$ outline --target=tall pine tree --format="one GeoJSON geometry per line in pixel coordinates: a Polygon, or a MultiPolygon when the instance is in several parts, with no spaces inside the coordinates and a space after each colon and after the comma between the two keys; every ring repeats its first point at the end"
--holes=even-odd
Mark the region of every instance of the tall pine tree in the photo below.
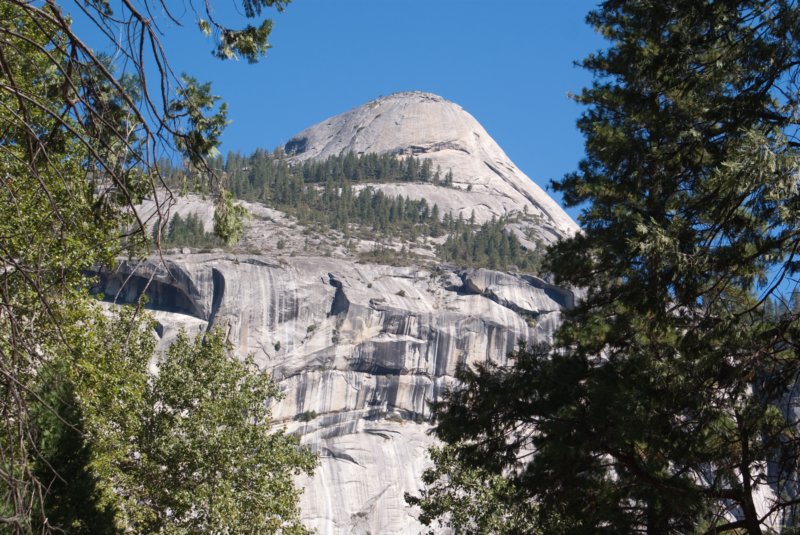
{"type": "MultiPolygon", "coordinates": [[[[453,474],[477,468],[508,479],[514,498],[537,506],[537,520],[547,533],[759,533],[797,523],[799,442],[796,393],[800,362],[797,311],[777,316],[764,313],[764,300],[790,292],[799,272],[800,226],[798,108],[800,9],[796,1],[776,0],[608,0],[587,18],[610,43],[610,48],[583,61],[596,79],[577,99],[588,107],[578,124],[586,138],[586,156],[577,172],[556,184],[570,206],[584,205],[582,233],[553,247],[547,264],[560,284],[586,289],[586,297],[566,318],[553,351],[520,350],[516,369],[489,367],[460,375],[465,385],[437,407],[439,437],[456,449],[453,474]]],[[[429,518],[453,519],[447,500],[455,496],[430,483],[442,480],[441,472],[430,472],[429,487],[417,500],[429,518]]]]}

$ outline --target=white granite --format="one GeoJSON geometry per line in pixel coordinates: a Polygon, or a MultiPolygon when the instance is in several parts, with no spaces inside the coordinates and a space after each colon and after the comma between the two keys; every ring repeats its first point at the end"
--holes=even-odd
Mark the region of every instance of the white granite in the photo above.
{"type": "Polygon", "coordinates": [[[274,407],[273,417],[321,455],[321,465],[314,477],[304,480],[303,518],[320,533],[418,533],[422,529],[403,500],[403,493],[417,491],[427,461],[425,450],[434,441],[427,433],[428,400],[438,399],[459,365],[489,361],[503,362],[519,340],[530,342],[549,339],[557,323],[558,311],[569,295],[552,292],[547,284],[537,279],[485,270],[455,271],[443,268],[434,270],[353,263],[340,258],[290,257],[277,262],[267,256],[217,253],[170,256],[164,265],[158,257],[141,264],[123,262],[106,280],[106,289],[115,295],[121,282],[127,280],[130,291],[119,293],[120,300],[132,300],[149,280],[148,294],[165,341],[172,339],[177,328],[200,329],[207,323],[226,329],[239,354],[251,353],[278,381],[286,397],[274,407]],[[297,419],[303,413],[315,415],[307,422],[297,419]]]}
{"type": "MultiPolygon", "coordinates": [[[[173,250],[141,263],[122,261],[114,273],[104,275],[104,289],[109,298],[131,303],[144,291],[159,324],[161,347],[168,345],[180,327],[194,332],[210,325],[226,329],[238,355],[253,354],[259,365],[270,371],[286,396],[273,407],[273,417],[321,456],[321,464],[314,476],[298,481],[305,489],[301,504],[304,521],[321,534],[415,534],[424,530],[402,498],[405,492],[416,492],[429,462],[426,451],[431,444],[428,401],[440,398],[459,366],[489,361],[504,362],[519,341],[549,341],[558,324],[561,309],[572,304],[573,295],[536,277],[485,270],[461,270],[435,263],[435,239],[401,243],[381,236],[346,240],[339,232],[310,233],[287,216],[258,204],[243,203],[253,215],[240,245],[229,252],[173,250]],[[401,267],[358,263],[358,251],[368,251],[379,242],[381,246],[408,247],[425,266],[401,267]]],[[[578,227],[548,195],[517,168],[472,116],[456,105],[432,94],[413,92],[382,98],[305,130],[286,145],[295,162],[350,151],[413,154],[454,173],[455,189],[427,184],[378,184],[388,194],[422,198],[468,220],[473,211],[478,222],[505,215],[518,216],[506,226],[528,247],[537,247],[536,240],[548,243],[576,232],[578,227]]],[[[199,215],[209,232],[213,226],[212,202],[193,195],[171,199],[161,191],[162,212],[199,215]]],[[[143,218],[153,222],[157,204],[149,201],[139,208],[143,218]]]]}

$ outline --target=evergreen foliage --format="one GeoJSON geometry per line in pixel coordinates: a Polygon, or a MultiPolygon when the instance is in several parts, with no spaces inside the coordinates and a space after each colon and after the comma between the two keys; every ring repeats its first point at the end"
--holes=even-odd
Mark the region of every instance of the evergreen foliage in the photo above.
{"type": "Polygon", "coordinates": [[[445,481],[459,486],[458,471],[478,469],[506,478],[520,500],[537,507],[536,525],[546,533],[760,533],[795,529],[800,471],[800,428],[796,408],[796,379],[800,371],[800,319],[794,310],[766,311],[766,296],[786,303],[800,267],[795,259],[800,243],[800,197],[798,193],[798,84],[800,9],[793,1],[607,0],[588,19],[611,43],[609,49],[589,57],[583,64],[595,73],[595,83],[577,98],[589,107],[578,124],[586,137],[586,156],[578,171],[557,184],[569,205],[586,205],[581,220],[584,232],[554,246],[545,263],[560,284],[587,289],[586,298],[566,316],[553,348],[520,348],[514,369],[490,366],[460,375],[464,385],[437,407],[437,435],[455,450],[455,467],[431,472],[421,499],[426,521],[445,521],[460,512],[435,491],[445,481]]]}
{"type": "MultiPolygon", "coordinates": [[[[369,154],[356,156],[352,153],[332,157],[320,162],[308,161],[296,166],[290,165],[279,151],[274,154],[258,149],[249,157],[243,157],[237,153],[230,153],[225,161],[220,158],[209,163],[224,171],[230,192],[238,199],[261,202],[294,216],[303,224],[313,223],[325,228],[346,230],[352,225],[368,226],[387,235],[405,236],[412,240],[421,235],[436,237],[442,233],[438,207],[428,205],[427,201],[409,199],[403,196],[391,197],[370,187],[358,186],[357,182],[393,182],[430,181],[433,177],[429,160],[421,163],[414,157],[399,158],[392,155],[369,154]]],[[[162,172],[169,171],[168,181],[172,186],[200,192],[208,180],[199,175],[166,165],[162,172]]]]}
{"type": "Polygon", "coordinates": [[[224,164],[224,168],[230,182],[230,188],[236,197],[249,200],[263,200],[267,199],[286,200],[292,187],[284,182],[290,182],[290,177],[303,184],[350,183],[368,182],[374,183],[421,182],[432,182],[434,178],[429,160],[420,160],[413,156],[400,157],[396,155],[370,153],[357,155],[351,152],[329,157],[323,161],[308,160],[300,164],[290,166],[280,151],[271,154],[263,150],[256,150],[250,157],[243,157],[237,153],[229,153],[224,164]]]}
{"type": "MultiPolygon", "coordinates": [[[[205,248],[221,246],[222,242],[216,233],[209,233],[205,231],[204,225],[199,216],[195,213],[190,213],[184,219],[177,212],[169,221],[166,231],[162,235],[161,245],[165,247],[182,247],[205,248]]],[[[153,231],[155,235],[157,228],[154,228],[153,231]]]]}
{"type": "MultiPolygon", "coordinates": [[[[438,185],[451,185],[453,178],[451,171],[441,180],[441,170],[433,171],[429,160],[420,160],[413,156],[400,157],[396,155],[370,153],[357,155],[351,152],[329,157],[323,161],[310,160],[297,164],[290,164],[281,149],[271,153],[263,149],[258,149],[248,157],[236,152],[231,152],[225,157],[210,158],[208,162],[211,169],[224,174],[228,188],[236,198],[251,201],[272,201],[284,203],[292,201],[300,192],[304,184],[381,183],[413,182],[434,183],[438,185]]],[[[171,162],[164,161],[161,170],[168,185],[174,188],[204,193],[208,185],[207,177],[202,170],[189,170],[174,166],[171,162]]]]}
{"type": "MultiPolygon", "coordinates": [[[[430,162],[409,156],[402,158],[392,155],[365,154],[357,155],[350,153],[330,157],[323,161],[308,161],[295,166],[288,163],[281,152],[271,153],[258,149],[249,158],[231,152],[224,161],[221,157],[210,162],[225,172],[231,193],[239,199],[258,201],[296,217],[301,224],[324,229],[338,229],[348,235],[366,228],[365,237],[373,237],[375,232],[386,237],[398,237],[413,241],[420,237],[437,237],[448,235],[447,241],[436,250],[441,260],[465,266],[505,269],[513,266],[522,271],[536,272],[541,268],[540,252],[526,250],[513,233],[504,230],[506,219],[489,222],[477,227],[474,212],[468,222],[440,212],[438,205],[431,206],[425,199],[416,200],[401,195],[392,197],[364,183],[427,182],[442,185],[452,184],[453,176],[449,170],[442,180],[440,170],[432,172],[430,162]]],[[[208,183],[204,178],[193,178],[183,170],[166,164],[162,170],[173,187],[197,189],[208,183]]],[[[396,251],[384,247],[360,254],[361,259],[367,261],[407,263],[396,251]]]]}
{"type": "Polygon", "coordinates": [[[238,242],[245,230],[245,222],[249,217],[249,212],[241,205],[234,202],[230,192],[223,190],[220,195],[215,206],[214,219],[214,232],[225,244],[230,245],[238,242]]]}
{"type": "Polygon", "coordinates": [[[485,267],[504,270],[513,267],[523,271],[538,272],[541,265],[541,255],[537,251],[530,251],[522,247],[515,233],[504,231],[505,219],[491,221],[483,224],[474,232],[468,227],[464,226],[460,232],[453,232],[439,249],[439,257],[444,261],[472,267],[485,267]]]}
{"type": "Polygon", "coordinates": [[[386,265],[399,266],[419,265],[424,260],[409,250],[406,246],[397,249],[390,247],[376,244],[372,249],[359,253],[358,257],[360,262],[365,263],[377,263],[386,265]]]}
{"type": "MultiPolygon", "coordinates": [[[[432,447],[429,451],[434,466],[423,473],[423,481],[427,486],[420,498],[406,494],[407,503],[421,508],[420,522],[427,525],[443,516],[441,524],[455,533],[495,533],[507,535],[536,535],[544,532],[536,528],[537,508],[515,486],[513,481],[479,467],[467,465],[459,460],[459,454],[462,444],[457,442],[440,447],[432,447]]],[[[436,531],[431,530],[428,534],[433,535],[436,531]]]]}
{"type": "Polygon", "coordinates": [[[101,503],[98,481],[91,469],[92,447],[86,439],[86,428],[81,409],[77,406],[74,382],[63,380],[72,372],[67,368],[69,359],[60,359],[46,364],[42,369],[41,387],[37,393],[43,403],[32,407],[35,426],[40,432],[37,448],[38,454],[31,461],[36,476],[48,490],[33,517],[34,521],[31,527],[37,532],[55,528],[76,535],[110,535],[118,533],[115,524],[115,509],[101,503]]]}
{"type": "Polygon", "coordinates": [[[348,182],[335,183],[327,182],[323,190],[312,186],[304,188],[303,193],[285,203],[277,202],[275,206],[297,217],[301,223],[313,223],[326,228],[349,230],[351,225],[366,226],[388,236],[401,236],[413,239],[420,235],[437,236],[441,231],[440,221],[434,215],[426,200],[413,200],[403,196],[391,197],[378,190],[368,187],[362,189],[356,193],[348,182]]]}

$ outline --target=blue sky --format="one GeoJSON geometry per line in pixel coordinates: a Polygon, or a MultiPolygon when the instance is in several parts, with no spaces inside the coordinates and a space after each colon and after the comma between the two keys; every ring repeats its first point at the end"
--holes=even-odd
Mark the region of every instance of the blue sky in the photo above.
{"type": "MultiPolygon", "coordinates": [[[[575,169],[583,153],[583,140],[574,125],[581,108],[567,97],[569,92],[577,92],[591,81],[589,75],[573,63],[603,46],[602,40],[584,22],[585,15],[597,2],[576,0],[296,0],[282,13],[271,13],[274,23],[271,51],[257,64],[214,60],[210,53],[212,46],[197,30],[188,11],[184,17],[185,28],[168,28],[163,39],[174,69],[213,83],[213,90],[228,103],[231,122],[223,137],[222,153],[235,149],[248,154],[257,147],[275,148],[306,127],[378,97],[399,91],[418,90],[433,92],[457,103],[478,119],[510,157],[527,174],[544,188],[549,181],[575,169]]],[[[231,0],[213,2],[222,21],[242,24],[231,0]]]]}

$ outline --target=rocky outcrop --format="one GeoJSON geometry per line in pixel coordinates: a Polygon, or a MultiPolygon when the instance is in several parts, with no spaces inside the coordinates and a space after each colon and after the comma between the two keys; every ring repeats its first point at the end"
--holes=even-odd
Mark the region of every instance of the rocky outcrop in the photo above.
{"type": "Polygon", "coordinates": [[[209,323],[227,330],[239,354],[253,354],[260,365],[271,371],[286,396],[273,407],[273,417],[321,456],[321,465],[314,476],[304,481],[303,512],[308,525],[321,533],[418,533],[421,529],[403,500],[403,492],[416,492],[427,461],[426,450],[433,440],[427,432],[428,401],[439,398],[459,366],[491,361],[502,362],[519,341],[543,341],[549,339],[558,322],[558,312],[571,297],[532,277],[481,270],[460,271],[442,267],[431,269],[360,264],[324,257],[288,257],[277,262],[264,256],[220,254],[172,255],[164,265],[157,259],[138,264],[123,262],[114,274],[104,274],[107,296],[126,283],[125,299],[132,300],[136,291],[145,291],[162,327],[161,338],[171,341],[177,328],[197,328],[209,323]],[[170,300],[180,295],[180,307],[170,300]]]}
{"type": "MultiPolygon", "coordinates": [[[[518,342],[549,341],[558,324],[561,310],[573,306],[573,294],[534,276],[480,269],[464,270],[437,264],[435,251],[446,237],[405,238],[371,235],[367,228],[355,233],[304,228],[286,215],[257,203],[242,203],[252,215],[241,243],[227,252],[174,250],[144,262],[122,262],[113,273],[103,273],[100,291],[115,302],[134,302],[144,293],[156,319],[162,348],[170,344],[179,328],[195,332],[215,325],[226,330],[239,355],[252,354],[259,365],[271,372],[285,396],[273,406],[274,419],[319,454],[322,463],[313,477],[303,479],[302,511],[307,525],[321,534],[416,534],[423,530],[403,498],[405,492],[418,492],[432,442],[428,401],[440,399],[460,366],[489,362],[505,363],[518,342]],[[380,248],[407,251],[415,265],[403,267],[359,263],[360,255],[380,248]]],[[[374,184],[388,194],[423,198],[447,212],[480,222],[507,215],[505,231],[517,234],[525,248],[556,241],[577,231],[577,226],[546,193],[515,167],[476,120],[458,106],[435,95],[413,92],[384,97],[305,130],[286,143],[285,150],[295,162],[353,151],[415,155],[453,173],[453,187],[418,183],[374,184]]],[[[208,232],[212,230],[212,203],[194,195],[174,199],[165,194],[160,201],[146,201],[136,213],[149,225],[172,214],[198,214],[208,232]]]]}
{"type": "Polygon", "coordinates": [[[387,153],[414,156],[431,161],[435,170],[439,166],[444,174],[452,170],[455,189],[419,184],[379,184],[373,185],[391,195],[403,195],[418,199],[422,198],[439,205],[440,209],[469,219],[473,211],[478,222],[515,214],[525,214],[531,218],[529,228],[535,232],[537,238],[548,243],[574,233],[578,228],[575,223],[552,198],[520,170],[513,163],[479,123],[458,105],[436,95],[420,92],[404,92],[380,98],[340,115],[328,119],[297,134],[285,145],[284,150],[294,160],[320,159],[349,152],[360,153],[387,153]]]}

